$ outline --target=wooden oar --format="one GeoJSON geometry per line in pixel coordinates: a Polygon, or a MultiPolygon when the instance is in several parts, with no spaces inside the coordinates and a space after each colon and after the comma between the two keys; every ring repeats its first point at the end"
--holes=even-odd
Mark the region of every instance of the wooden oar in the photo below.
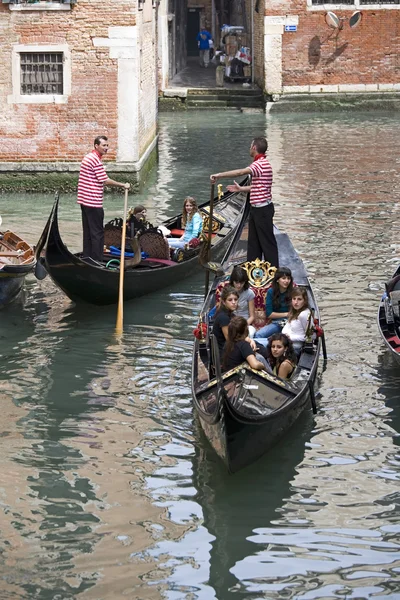
{"type": "Polygon", "coordinates": [[[120,271],[119,284],[119,295],[117,316],[116,327],[116,334],[121,336],[123,329],[123,299],[124,277],[125,248],[126,234],[127,207],[128,203],[128,188],[125,188],[124,205],[124,211],[122,228],[121,245],[120,271]]]}

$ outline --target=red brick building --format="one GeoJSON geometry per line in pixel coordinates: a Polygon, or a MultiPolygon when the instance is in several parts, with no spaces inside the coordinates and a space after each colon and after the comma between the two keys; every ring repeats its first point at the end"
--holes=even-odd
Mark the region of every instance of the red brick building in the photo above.
{"type": "Polygon", "coordinates": [[[258,82],[262,76],[265,92],[272,94],[304,93],[373,92],[399,91],[400,87],[399,76],[400,28],[400,0],[381,2],[369,0],[343,0],[337,3],[318,0],[260,0],[263,16],[263,40],[260,36],[256,41],[257,54],[264,56],[263,74],[258,70],[258,82]]]}
{"type": "Polygon", "coordinates": [[[94,136],[105,133],[109,138],[110,148],[108,171],[123,172],[133,180],[155,146],[157,125],[157,65],[156,24],[157,2],[153,0],[115,0],[104,2],[97,0],[60,0],[56,1],[4,0],[0,4],[0,133],[2,141],[0,148],[0,171],[4,174],[15,170],[29,178],[29,171],[72,173],[75,180],[82,156],[92,148],[94,136]]]}

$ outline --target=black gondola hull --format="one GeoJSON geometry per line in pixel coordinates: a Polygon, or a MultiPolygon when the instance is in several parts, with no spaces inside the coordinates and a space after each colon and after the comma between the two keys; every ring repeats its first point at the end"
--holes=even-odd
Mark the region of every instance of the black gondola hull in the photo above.
{"type": "MultiPolygon", "coordinates": [[[[58,226],[58,198],[47,223],[44,264],[47,271],[54,282],[72,301],[103,305],[117,303],[119,296],[119,271],[91,264],[84,260],[78,255],[71,253],[62,241],[58,226]]],[[[164,264],[160,263],[155,266],[141,263],[138,267],[126,270],[124,276],[124,300],[130,300],[151,293],[175,283],[191,275],[201,268],[198,252],[192,258],[179,262],[164,264]]],[[[245,212],[245,194],[241,193],[224,201],[225,210],[220,208],[221,214],[226,216],[226,223],[223,234],[217,233],[211,249],[211,260],[218,260],[222,258],[230,244],[245,212]]]]}

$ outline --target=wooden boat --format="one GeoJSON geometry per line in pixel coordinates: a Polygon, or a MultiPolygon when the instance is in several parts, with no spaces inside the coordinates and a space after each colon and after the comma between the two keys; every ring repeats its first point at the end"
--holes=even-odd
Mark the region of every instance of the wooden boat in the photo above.
{"type": "Polygon", "coordinates": [[[396,361],[400,364],[400,265],[391,280],[386,283],[385,287],[385,291],[381,298],[378,311],[378,327],[386,346],[396,361]]]}
{"type": "MultiPolygon", "coordinates": [[[[192,394],[195,409],[207,438],[230,472],[235,472],[256,460],[278,441],[290,428],[304,409],[313,406],[315,412],[314,382],[316,377],[322,338],[315,338],[303,348],[291,380],[283,380],[267,372],[252,370],[246,362],[222,375],[219,361],[213,358],[218,353],[216,341],[210,333],[211,327],[208,316],[216,301],[216,296],[225,276],[216,276],[201,310],[198,332],[206,329],[206,334],[195,340],[192,367],[192,394]]],[[[248,273],[251,286],[255,293],[256,318],[260,305],[259,301],[261,295],[261,311],[264,306],[266,292],[272,280],[276,268],[257,259],[254,263],[246,263],[246,256],[248,228],[246,223],[239,228],[219,270],[229,274],[234,265],[240,264],[248,273]]],[[[291,268],[295,283],[307,288],[310,306],[314,311],[315,318],[319,319],[317,304],[304,265],[294,249],[287,235],[274,228],[278,245],[280,265],[291,268]]]]}
{"type": "Polygon", "coordinates": [[[35,253],[32,247],[25,241],[13,232],[8,230],[0,234],[0,306],[4,306],[16,299],[20,292],[24,283],[26,275],[34,271],[36,263],[35,253]]]}
{"type": "MultiPolygon", "coordinates": [[[[61,288],[70,299],[76,302],[82,301],[100,305],[110,304],[118,302],[119,277],[119,260],[109,254],[105,254],[103,264],[70,252],[61,238],[58,223],[59,198],[57,197],[45,228],[37,245],[37,255],[41,257],[41,262],[57,286],[61,288]]],[[[139,244],[133,239],[135,255],[139,260],[125,260],[124,291],[124,300],[130,300],[158,290],[191,275],[200,265],[199,259],[206,243],[205,240],[196,247],[175,252],[174,260],[170,260],[168,245],[162,234],[153,231],[140,235],[139,244]],[[156,246],[158,251],[167,245],[168,257],[151,253],[151,248],[156,246]],[[147,258],[140,260],[142,249],[149,253],[147,258]]],[[[246,193],[220,193],[219,198],[215,199],[211,222],[212,232],[211,255],[214,260],[220,259],[224,254],[245,214],[246,193]]],[[[177,235],[181,235],[180,224],[181,215],[179,215],[161,224],[177,235]]],[[[208,230],[210,206],[207,202],[198,207],[203,216],[203,231],[206,235],[208,230]]]]}

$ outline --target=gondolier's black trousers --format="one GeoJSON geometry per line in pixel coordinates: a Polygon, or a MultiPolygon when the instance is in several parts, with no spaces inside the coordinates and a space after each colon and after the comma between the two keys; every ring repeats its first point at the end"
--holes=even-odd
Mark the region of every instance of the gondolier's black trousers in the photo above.
{"type": "Polygon", "coordinates": [[[276,240],[273,229],[274,204],[270,203],[269,205],[260,208],[250,207],[248,239],[247,261],[253,261],[257,258],[266,260],[273,266],[279,267],[278,249],[276,240]]]}
{"type": "Polygon", "coordinates": [[[97,208],[81,205],[83,233],[83,257],[90,257],[100,262],[103,260],[104,237],[104,229],[103,224],[104,216],[104,212],[103,208],[97,208]]]}

